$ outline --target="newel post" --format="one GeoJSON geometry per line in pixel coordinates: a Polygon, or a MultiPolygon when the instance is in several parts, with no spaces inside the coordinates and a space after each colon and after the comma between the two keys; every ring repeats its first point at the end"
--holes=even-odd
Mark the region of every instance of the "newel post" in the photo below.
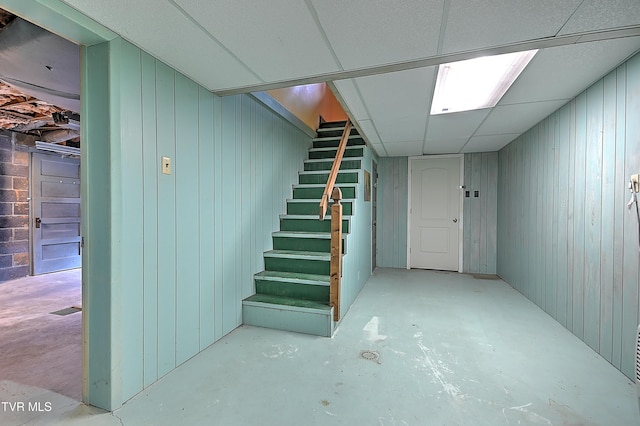
{"type": "Polygon", "coordinates": [[[330,261],[330,304],[334,309],[334,321],[339,321],[340,317],[340,291],[342,271],[342,206],[340,202],[342,195],[340,188],[333,188],[332,197],[334,202],[331,208],[331,248],[330,252],[331,256],[330,261]]]}

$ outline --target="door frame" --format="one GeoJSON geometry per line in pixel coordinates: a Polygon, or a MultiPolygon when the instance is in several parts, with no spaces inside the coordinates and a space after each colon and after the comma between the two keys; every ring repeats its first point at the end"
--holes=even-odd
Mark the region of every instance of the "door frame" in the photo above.
{"type": "Polygon", "coordinates": [[[407,245],[406,249],[407,261],[406,269],[411,269],[411,258],[410,254],[411,242],[411,206],[412,202],[411,195],[411,184],[412,162],[415,160],[431,160],[454,158],[459,158],[460,162],[460,176],[459,183],[461,187],[460,194],[460,208],[458,216],[459,219],[458,224],[458,272],[462,274],[463,268],[463,242],[464,238],[463,231],[464,216],[463,218],[464,202],[464,154],[444,154],[442,155],[430,155],[414,156],[408,157],[407,190],[407,245]]]}

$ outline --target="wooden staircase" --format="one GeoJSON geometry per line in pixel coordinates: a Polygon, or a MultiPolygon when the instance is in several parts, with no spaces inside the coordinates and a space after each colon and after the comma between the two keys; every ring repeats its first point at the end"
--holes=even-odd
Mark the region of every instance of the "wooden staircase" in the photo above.
{"type": "MultiPolygon", "coordinates": [[[[280,216],[280,230],[273,233],[273,249],[264,253],[265,270],[254,276],[256,294],[244,299],[242,311],[244,324],[330,337],[334,330],[333,309],[330,305],[330,261],[331,219],[329,215],[320,221],[318,217],[318,209],[346,122],[327,122],[320,125],[304,166],[304,171],[299,173],[299,183],[293,186],[293,199],[287,200],[286,214],[280,216]]],[[[355,203],[365,145],[356,129],[352,129],[336,181],[343,194],[343,255],[348,249],[347,240],[355,203]]]]}

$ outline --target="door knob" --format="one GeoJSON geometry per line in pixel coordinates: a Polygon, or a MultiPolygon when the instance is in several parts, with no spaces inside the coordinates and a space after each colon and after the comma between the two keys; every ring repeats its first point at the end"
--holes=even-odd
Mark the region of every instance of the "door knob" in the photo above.
{"type": "Polygon", "coordinates": [[[456,219],[455,217],[453,220],[454,223],[457,223],[458,221],[457,217],[456,219]]]}

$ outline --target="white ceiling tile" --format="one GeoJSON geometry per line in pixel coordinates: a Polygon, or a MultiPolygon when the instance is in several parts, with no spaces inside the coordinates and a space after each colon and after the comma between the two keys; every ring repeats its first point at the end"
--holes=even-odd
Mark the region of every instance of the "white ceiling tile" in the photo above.
{"type": "Polygon", "coordinates": [[[485,121],[479,128],[475,136],[482,136],[498,134],[518,133],[522,133],[529,129],[565,104],[567,102],[562,100],[559,101],[550,101],[508,105],[495,107],[485,121]]]}
{"type": "Polygon", "coordinates": [[[202,31],[185,16],[177,12],[176,8],[165,2],[155,2],[116,0],[105,2],[97,2],[90,0],[66,0],[70,5],[80,10],[88,16],[134,43],[159,59],[177,69],[211,90],[256,84],[261,82],[244,65],[202,31]]]}
{"type": "Polygon", "coordinates": [[[382,117],[374,120],[380,138],[383,143],[395,143],[410,140],[424,140],[425,126],[426,115],[414,114],[416,115],[400,118],[386,117],[382,117]]]}
{"type": "Polygon", "coordinates": [[[427,57],[436,54],[443,10],[443,0],[416,0],[390,1],[352,0],[348,1],[332,0],[311,0],[325,33],[344,69],[348,70],[427,57]]]}
{"type": "Polygon", "coordinates": [[[583,32],[635,25],[640,24],[640,3],[636,0],[617,0],[613,1],[595,0],[585,0],[559,33],[559,35],[573,34],[583,32]]]}
{"type": "Polygon", "coordinates": [[[371,146],[379,157],[384,157],[388,156],[388,155],[382,144],[372,144],[371,146]]]}
{"type": "Polygon", "coordinates": [[[435,67],[431,67],[364,77],[355,80],[371,118],[375,123],[379,135],[383,142],[396,142],[408,140],[422,140],[424,136],[426,119],[430,106],[435,67]]]}
{"type": "Polygon", "coordinates": [[[492,109],[483,109],[481,110],[469,111],[446,114],[430,115],[427,127],[427,140],[447,139],[458,138],[467,138],[471,137],[478,127],[488,115],[492,109]]]}
{"type": "Polygon", "coordinates": [[[461,150],[462,153],[487,152],[498,151],[519,136],[519,134],[502,134],[504,135],[482,136],[475,136],[471,138],[461,150]]]}
{"type": "Polygon", "coordinates": [[[370,143],[375,144],[380,144],[382,143],[372,121],[370,120],[359,120],[358,123],[364,134],[364,136],[370,143]]]}
{"type": "Polygon", "coordinates": [[[540,50],[500,101],[499,105],[549,100],[570,99],[574,97],[588,86],[608,72],[634,52],[640,48],[640,37],[632,37],[623,39],[594,42],[551,48],[540,50]]]}
{"type": "Polygon", "coordinates": [[[338,80],[333,82],[337,90],[339,95],[345,103],[353,118],[357,121],[368,119],[370,118],[366,109],[352,79],[346,80],[338,80]]]}
{"type": "Polygon", "coordinates": [[[384,147],[389,157],[390,156],[404,156],[421,155],[422,151],[423,141],[409,141],[408,142],[396,143],[385,143],[384,147]]]}
{"type": "Polygon", "coordinates": [[[461,52],[476,49],[547,37],[555,36],[583,0],[544,1],[518,0],[477,0],[473,1],[459,0],[451,0],[449,14],[443,46],[443,53],[461,52]]]}
{"type": "Polygon", "coordinates": [[[444,154],[459,153],[460,149],[466,144],[469,138],[447,138],[449,139],[427,140],[424,146],[424,154],[444,154]]]}
{"type": "MultiPolygon", "coordinates": [[[[250,0],[218,0],[214,2],[203,0],[174,0],[188,13],[237,57],[265,81],[272,82],[321,74],[340,70],[334,58],[309,10],[304,2],[293,0],[271,0],[267,2],[258,2],[250,0]]],[[[199,52],[190,48],[190,52],[199,52]]]]}

